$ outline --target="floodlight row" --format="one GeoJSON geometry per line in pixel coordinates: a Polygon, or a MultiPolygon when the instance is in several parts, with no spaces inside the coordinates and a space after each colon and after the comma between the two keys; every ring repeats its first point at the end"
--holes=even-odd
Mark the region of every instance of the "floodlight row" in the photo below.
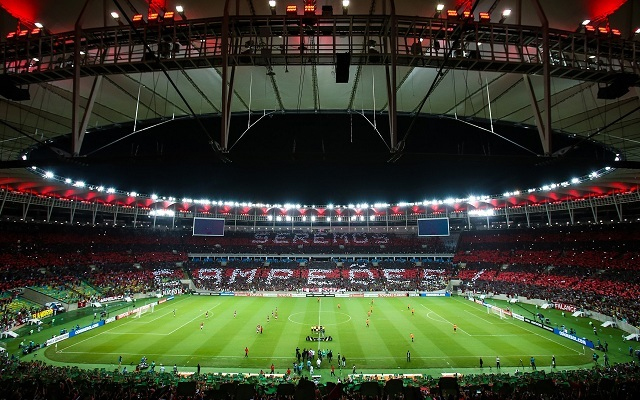
{"type": "Polygon", "coordinates": [[[173,203],[182,203],[186,205],[192,205],[261,208],[277,208],[286,210],[293,209],[321,208],[332,209],[379,209],[391,207],[408,207],[419,206],[485,203],[493,200],[552,191],[559,188],[565,188],[571,186],[576,186],[588,181],[592,181],[612,172],[616,169],[608,166],[592,172],[587,175],[556,183],[551,183],[525,190],[517,190],[505,192],[501,195],[470,195],[465,198],[456,198],[450,197],[443,199],[424,200],[420,202],[400,202],[396,204],[378,202],[373,204],[363,203],[340,205],[329,204],[321,206],[286,203],[282,204],[272,204],[201,199],[184,198],[178,199],[172,196],[160,196],[156,194],[144,194],[133,191],[124,191],[111,187],[89,184],[82,180],[75,180],[68,177],[61,177],[52,172],[32,165],[30,171],[48,180],[55,181],[80,189],[121,196],[173,203]]]}

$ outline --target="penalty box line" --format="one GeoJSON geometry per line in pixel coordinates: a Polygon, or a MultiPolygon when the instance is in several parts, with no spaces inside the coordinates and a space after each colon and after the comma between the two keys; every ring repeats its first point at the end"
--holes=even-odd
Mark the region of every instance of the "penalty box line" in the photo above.
{"type": "MultiPolygon", "coordinates": [[[[511,319],[511,321],[507,319],[508,323],[509,323],[531,333],[544,339],[554,343],[570,350],[580,355],[584,354],[579,351],[574,349],[562,343],[552,339],[544,336],[527,328],[521,324],[517,324],[513,321],[511,319]]],[[[465,302],[465,300],[457,300],[470,307],[472,307],[472,305],[465,302]]]]}
{"type": "MultiPolygon", "coordinates": [[[[420,304],[422,307],[426,309],[429,313],[433,313],[435,315],[443,321],[453,326],[454,324],[449,321],[434,311],[430,309],[422,304],[420,304]]],[[[462,329],[458,327],[457,329],[469,336],[473,336],[469,334],[469,333],[462,329]]],[[[442,322],[440,321],[435,321],[438,322],[442,322]]]]}
{"type": "MultiPolygon", "coordinates": [[[[110,332],[126,324],[130,323],[136,320],[129,318],[121,324],[118,324],[110,328],[91,336],[58,350],[57,352],[60,353],[64,352],[73,354],[76,353],[87,353],[85,352],[66,352],[65,350],[77,345],[83,343],[96,337],[105,334],[121,334],[123,333],[110,332]]],[[[175,302],[177,302],[186,300],[186,297],[182,299],[175,302]]],[[[62,344],[63,342],[57,342],[62,344]]]]}

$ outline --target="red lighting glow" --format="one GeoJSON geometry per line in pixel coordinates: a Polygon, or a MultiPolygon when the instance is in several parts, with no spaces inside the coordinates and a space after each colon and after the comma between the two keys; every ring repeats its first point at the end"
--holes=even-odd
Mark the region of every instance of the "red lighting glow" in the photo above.
{"type": "Polygon", "coordinates": [[[311,14],[315,14],[316,9],[315,5],[305,5],[304,7],[304,11],[305,15],[311,14]]]}
{"type": "Polygon", "coordinates": [[[295,5],[287,5],[286,8],[286,14],[289,16],[296,16],[297,14],[297,6],[295,5]]]}
{"type": "Polygon", "coordinates": [[[589,15],[595,17],[602,17],[610,15],[614,12],[626,2],[626,0],[592,0],[588,2],[587,8],[589,9],[589,15]]]}

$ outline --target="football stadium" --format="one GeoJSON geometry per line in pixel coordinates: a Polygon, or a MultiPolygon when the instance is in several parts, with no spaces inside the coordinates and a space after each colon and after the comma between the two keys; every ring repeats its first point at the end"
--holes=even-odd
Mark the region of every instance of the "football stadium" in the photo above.
{"type": "Polygon", "coordinates": [[[72,2],[0,0],[0,305],[0,399],[354,399],[634,399],[640,390],[640,91],[640,0],[627,0],[85,0],[72,2]]]}

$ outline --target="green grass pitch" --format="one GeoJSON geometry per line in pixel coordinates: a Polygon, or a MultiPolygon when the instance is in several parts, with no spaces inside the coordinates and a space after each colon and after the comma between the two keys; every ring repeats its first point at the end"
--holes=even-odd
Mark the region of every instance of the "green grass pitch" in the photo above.
{"type": "MultiPolygon", "coordinates": [[[[484,359],[485,372],[491,366],[495,373],[495,357],[500,356],[502,367],[519,367],[521,359],[527,368],[531,356],[535,356],[538,367],[549,367],[552,355],[556,356],[558,367],[591,365],[591,351],[579,344],[520,321],[487,313],[486,308],[459,297],[446,298],[412,297],[378,298],[311,298],[219,297],[185,295],[160,305],[138,318],[131,316],[80,335],[47,348],[44,356],[55,363],[103,365],[108,368],[118,364],[118,357],[123,356],[123,365],[137,364],[142,356],[171,368],[175,364],[185,370],[200,364],[204,369],[268,371],[273,362],[277,372],[283,372],[294,363],[295,348],[332,349],[335,358],[338,353],[345,356],[349,373],[354,364],[359,372],[423,371],[429,369],[451,372],[467,368],[479,368],[479,357],[484,359]],[[329,342],[308,342],[304,339],[311,334],[311,325],[325,325],[327,335],[334,339],[329,342]],[[256,333],[257,324],[263,325],[263,334],[256,333]],[[244,348],[249,348],[249,357],[244,357],[244,348]],[[407,362],[407,351],[411,351],[411,360],[407,362]],[[272,317],[277,307],[278,319],[272,317]],[[368,318],[371,326],[365,326],[368,318]]],[[[628,361],[627,348],[621,343],[619,330],[601,332],[601,337],[609,339],[611,359],[628,361]]],[[[588,334],[587,320],[565,319],[579,327],[578,335],[588,334]]],[[[328,370],[330,364],[324,359],[321,369],[328,370]]],[[[557,310],[552,318],[561,318],[557,310]]]]}

